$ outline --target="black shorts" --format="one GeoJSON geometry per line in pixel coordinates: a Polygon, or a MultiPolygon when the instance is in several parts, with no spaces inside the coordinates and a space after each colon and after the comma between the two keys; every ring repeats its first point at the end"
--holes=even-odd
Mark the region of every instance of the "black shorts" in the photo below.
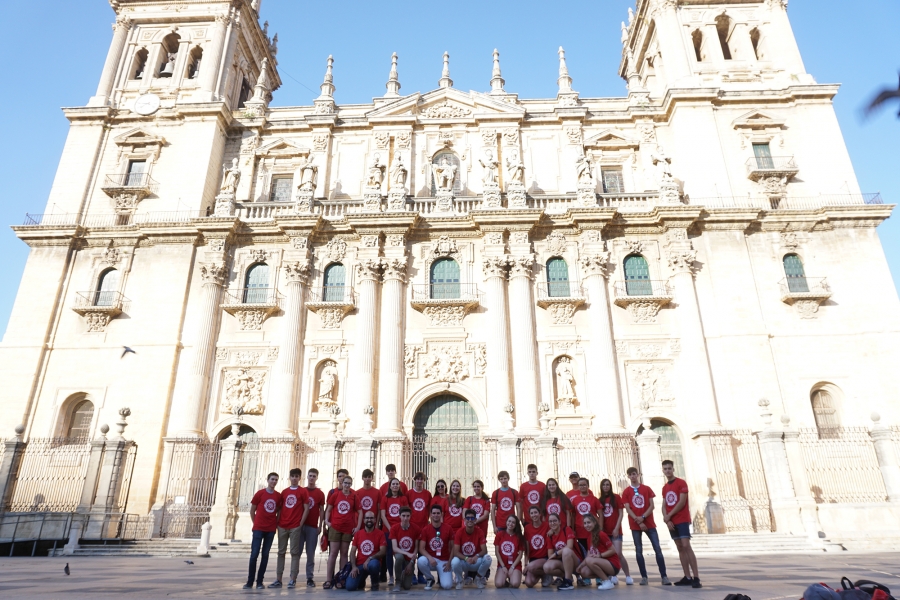
{"type": "Polygon", "coordinates": [[[690,527],[690,523],[682,523],[680,524],[673,524],[675,525],[674,529],[669,529],[670,534],[673,540],[682,539],[691,539],[690,527]]]}

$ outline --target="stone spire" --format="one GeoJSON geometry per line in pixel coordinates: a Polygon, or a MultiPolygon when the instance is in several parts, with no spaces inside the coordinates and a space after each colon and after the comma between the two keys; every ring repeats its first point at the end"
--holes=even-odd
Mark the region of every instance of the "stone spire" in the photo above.
{"type": "Polygon", "coordinates": [[[401,85],[399,81],[397,68],[398,56],[396,52],[392,54],[392,66],[389,75],[389,79],[386,85],[387,93],[383,96],[386,98],[395,98],[400,96],[399,92],[401,85]]]}
{"type": "Polygon", "coordinates": [[[564,49],[560,46],[558,51],[559,59],[559,74],[558,81],[559,93],[572,93],[572,80],[568,72],[564,49]]]}
{"type": "Polygon", "coordinates": [[[492,78],[490,82],[492,89],[490,94],[506,94],[504,87],[505,81],[501,75],[500,63],[498,50],[495,48],[493,52],[493,61],[492,78]]]}
{"type": "Polygon", "coordinates": [[[327,67],[323,82],[320,87],[321,93],[317,100],[333,100],[333,95],[336,87],[333,84],[333,66],[334,60],[332,55],[329,55],[327,62],[327,67]]]}
{"type": "Polygon", "coordinates": [[[450,77],[449,66],[449,53],[445,51],[443,58],[443,65],[442,76],[439,81],[439,88],[449,88],[453,87],[453,82],[450,77]]]}

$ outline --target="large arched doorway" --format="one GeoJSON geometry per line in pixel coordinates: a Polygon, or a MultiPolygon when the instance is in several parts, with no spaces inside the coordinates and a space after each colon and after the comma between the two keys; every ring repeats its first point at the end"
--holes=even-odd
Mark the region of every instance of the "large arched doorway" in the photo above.
{"type": "Polygon", "coordinates": [[[438,479],[445,479],[448,485],[457,478],[463,486],[463,493],[468,495],[472,481],[481,478],[481,457],[477,415],[468,402],[459,397],[451,395],[440,395],[430,399],[420,406],[414,418],[412,466],[407,476],[410,480],[417,471],[425,472],[430,490],[438,479]]]}
{"type": "MultiPolygon", "coordinates": [[[[660,436],[659,444],[661,460],[673,460],[675,472],[676,477],[682,478],[686,478],[685,465],[682,444],[678,433],[674,426],[665,421],[657,419],[651,419],[651,430],[655,433],[660,436]]],[[[661,466],[643,465],[644,469],[662,468],[661,466]]],[[[645,429],[641,426],[638,431],[638,436],[645,429]]]]}

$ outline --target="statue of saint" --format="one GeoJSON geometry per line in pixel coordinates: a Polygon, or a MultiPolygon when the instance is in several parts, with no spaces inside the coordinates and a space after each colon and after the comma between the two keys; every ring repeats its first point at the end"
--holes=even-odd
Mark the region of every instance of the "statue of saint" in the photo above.
{"type": "Polygon", "coordinates": [[[235,157],[232,162],[232,168],[228,170],[227,165],[223,165],[223,173],[222,182],[220,190],[220,194],[235,195],[241,176],[241,172],[239,166],[238,167],[239,159],[235,157]]]}
{"type": "Polygon", "coordinates": [[[657,152],[651,155],[654,166],[656,166],[659,173],[660,181],[670,180],[673,179],[671,168],[671,157],[666,155],[662,146],[657,146],[657,152]]]}
{"type": "Polygon", "coordinates": [[[298,168],[298,182],[299,180],[298,189],[305,191],[310,191],[315,189],[317,182],[317,178],[318,168],[308,156],[301,156],[300,160],[300,164],[298,168]]]}
{"type": "Polygon", "coordinates": [[[448,158],[444,157],[439,164],[432,165],[432,169],[436,188],[439,191],[452,191],[453,185],[456,177],[457,167],[449,162],[448,158]]]}
{"type": "Polygon", "coordinates": [[[497,170],[501,164],[494,157],[492,150],[488,149],[485,152],[485,159],[478,159],[483,169],[482,181],[485,186],[494,186],[498,184],[497,174],[497,170]]]}
{"type": "Polygon", "coordinates": [[[521,161],[517,151],[513,150],[510,157],[508,157],[506,161],[507,171],[507,181],[508,185],[519,184],[524,186],[524,165],[521,161]]]}
{"type": "Polygon", "coordinates": [[[390,174],[390,186],[392,190],[404,190],[406,185],[408,171],[403,164],[401,155],[397,153],[391,165],[390,174]]]}
{"type": "Polygon", "coordinates": [[[334,403],[336,400],[335,396],[338,377],[339,374],[335,362],[327,362],[323,369],[319,381],[318,403],[334,403]]]}
{"type": "Polygon", "coordinates": [[[576,159],[576,172],[578,185],[583,186],[594,186],[593,166],[590,158],[584,155],[579,155],[576,159]]]}
{"type": "Polygon", "coordinates": [[[380,156],[377,152],[373,158],[368,171],[367,187],[381,187],[383,181],[385,166],[380,163],[380,156]]]}
{"type": "Polygon", "coordinates": [[[555,371],[557,379],[557,398],[570,400],[577,398],[574,390],[575,380],[569,357],[562,357],[559,361],[555,371]]]}

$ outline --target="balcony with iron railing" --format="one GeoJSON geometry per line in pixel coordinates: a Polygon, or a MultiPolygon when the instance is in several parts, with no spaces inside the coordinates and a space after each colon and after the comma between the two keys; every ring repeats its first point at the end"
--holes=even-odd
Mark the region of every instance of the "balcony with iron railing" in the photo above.
{"type": "Polygon", "coordinates": [[[544,308],[553,303],[578,301],[583,302],[585,299],[583,290],[578,281],[554,281],[538,283],[536,287],[537,304],[544,308]]]}
{"type": "Polygon", "coordinates": [[[774,157],[763,156],[749,158],[746,163],[748,176],[752,181],[758,181],[764,177],[774,177],[791,179],[800,171],[795,161],[793,156],[772,156],[774,157]]]}
{"type": "Polygon", "coordinates": [[[84,312],[103,311],[117,314],[121,312],[125,306],[129,301],[123,294],[117,291],[86,291],[76,293],[74,310],[77,312],[84,312]]]}
{"type": "Polygon", "coordinates": [[[275,288],[241,288],[230,290],[226,290],[221,308],[226,312],[236,317],[240,323],[240,329],[246,331],[261,330],[264,322],[269,316],[280,308],[283,297],[275,288]]]}
{"type": "Polygon", "coordinates": [[[348,286],[333,286],[328,285],[308,288],[306,302],[308,306],[313,305],[335,305],[333,306],[345,305],[354,306],[354,291],[352,287],[348,286]]]}
{"type": "Polygon", "coordinates": [[[109,174],[105,176],[105,180],[101,188],[106,194],[112,197],[124,193],[134,193],[146,196],[157,191],[158,187],[158,182],[151,178],[148,173],[138,172],[125,173],[109,174]]]}
{"type": "Polygon", "coordinates": [[[411,305],[414,309],[423,313],[430,319],[432,326],[461,326],[463,318],[474,308],[480,304],[481,293],[475,284],[449,282],[443,283],[415,284],[411,286],[411,305]]]}
{"type": "Polygon", "coordinates": [[[831,297],[832,292],[826,278],[812,278],[803,276],[801,277],[789,277],[784,279],[779,282],[782,297],[782,301],[788,304],[792,304],[801,300],[811,300],[821,302],[831,297]]]}
{"type": "Polygon", "coordinates": [[[672,300],[673,296],[671,289],[667,281],[642,279],[631,279],[633,280],[617,281],[614,285],[614,301],[617,306],[626,306],[634,302],[657,302],[661,304],[665,304],[672,300]]]}

